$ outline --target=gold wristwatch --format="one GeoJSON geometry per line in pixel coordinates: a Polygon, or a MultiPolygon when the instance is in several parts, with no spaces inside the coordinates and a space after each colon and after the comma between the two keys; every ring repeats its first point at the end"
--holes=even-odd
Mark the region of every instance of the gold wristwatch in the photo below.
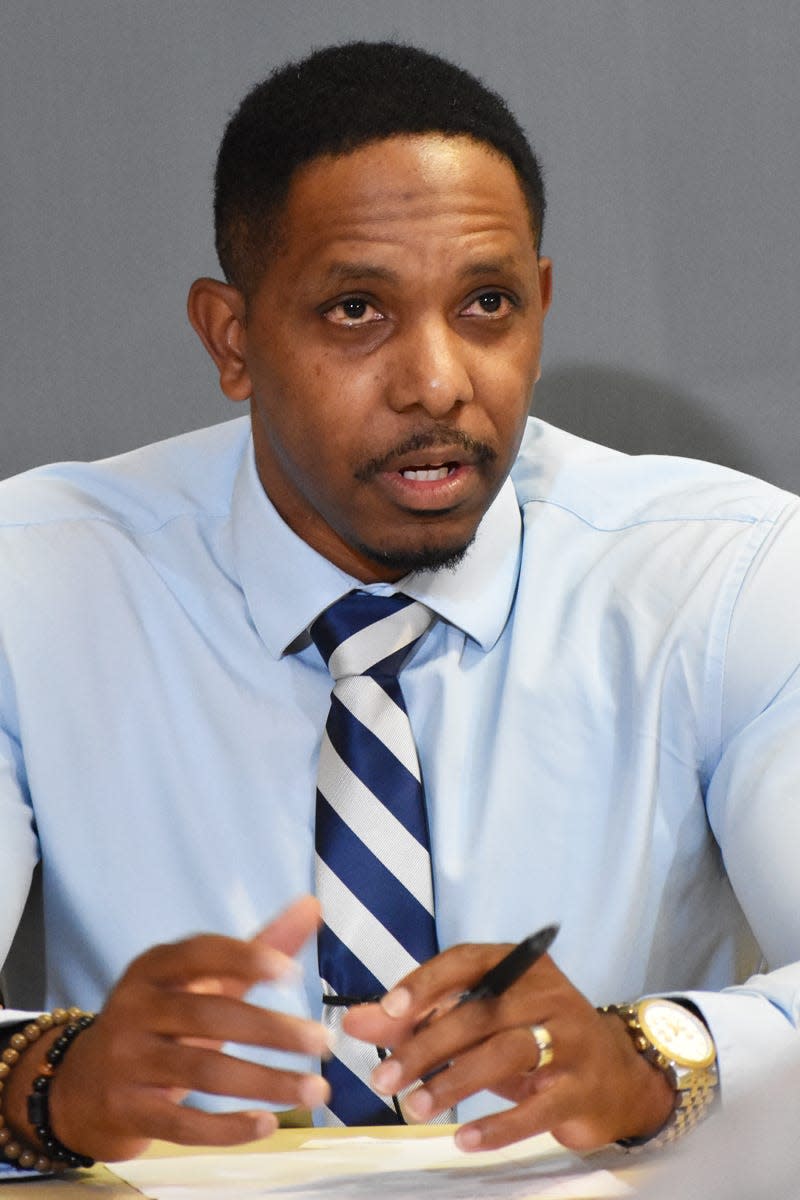
{"type": "Polygon", "coordinates": [[[650,1138],[621,1139],[619,1144],[627,1148],[640,1146],[657,1147],[678,1138],[707,1115],[717,1095],[718,1076],[714,1041],[705,1023],[686,1006],[664,998],[652,997],[625,1004],[605,1006],[601,1011],[615,1014],[623,1020],[637,1050],[651,1063],[665,1072],[676,1092],[676,1103],[672,1114],[663,1128],[650,1138]]]}

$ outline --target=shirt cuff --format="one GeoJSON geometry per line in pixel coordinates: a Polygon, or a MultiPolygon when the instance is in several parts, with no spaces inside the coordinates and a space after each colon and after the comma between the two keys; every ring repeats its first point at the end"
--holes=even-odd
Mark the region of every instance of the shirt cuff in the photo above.
{"type": "Polygon", "coordinates": [[[687,992],[681,994],[696,1005],[702,1014],[715,1041],[720,1084],[720,1097],[724,1107],[751,1093],[753,1085],[772,1063],[776,1068],[789,1055],[798,1051],[798,1030],[781,1010],[762,995],[742,989],[719,992],[687,992]]]}
{"type": "Polygon", "coordinates": [[[4,1008],[0,1006],[0,1029],[6,1026],[35,1020],[36,1017],[41,1015],[41,1010],[35,1011],[29,1011],[4,1008]]]}

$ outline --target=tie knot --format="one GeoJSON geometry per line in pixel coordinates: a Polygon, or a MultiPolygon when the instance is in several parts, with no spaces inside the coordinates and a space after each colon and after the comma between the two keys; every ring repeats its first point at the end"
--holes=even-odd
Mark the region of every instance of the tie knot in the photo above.
{"type": "Polygon", "coordinates": [[[337,680],[346,676],[370,674],[397,675],[415,644],[427,630],[434,615],[422,604],[402,595],[382,596],[353,590],[324,611],[309,628],[310,635],[326,663],[331,674],[337,680]]]}

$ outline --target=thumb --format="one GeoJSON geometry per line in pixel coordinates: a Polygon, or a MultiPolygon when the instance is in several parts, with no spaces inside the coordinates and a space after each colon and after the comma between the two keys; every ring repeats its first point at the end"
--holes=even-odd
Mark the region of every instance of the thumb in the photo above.
{"type": "MultiPolygon", "coordinates": [[[[264,978],[274,980],[297,977],[300,969],[293,959],[304,943],[316,930],[321,920],[320,904],[311,894],[299,897],[250,939],[250,944],[258,947],[263,953],[265,969],[264,978]]],[[[253,984],[234,977],[218,976],[213,978],[203,978],[192,981],[186,988],[190,991],[213,994],[221,994],[236,998],[243,997],[253,984]]]]}
{"type": "Polygon", "coordinates": [[[252,941],[257,944],[275,949],[289,956],[294,956],[302,946],[316,931],[321,921],[321,912],[318,900],[309,894],[298,898],[253,937],[252,941]]]}

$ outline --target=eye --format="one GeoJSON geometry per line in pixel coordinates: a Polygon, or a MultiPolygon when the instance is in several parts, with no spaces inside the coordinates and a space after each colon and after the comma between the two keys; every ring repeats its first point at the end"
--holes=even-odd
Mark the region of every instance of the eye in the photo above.
{"type": "Polygon", "coordinates": [[[519,304],[507,293],[497,289],[486,289],[471,299],[467,306],[461,310],[461,316],[495,319],[507,316],[519,304]]]}
{"type": "Polygon", "coordinates": [[[369,324],[376,321],[381,321],[385,319],[382,313],[366,298],[358,296],[351,296],[339,300],[324,310],[323,315],[327,321],[340,326],[351,327],[369,324]]]}

